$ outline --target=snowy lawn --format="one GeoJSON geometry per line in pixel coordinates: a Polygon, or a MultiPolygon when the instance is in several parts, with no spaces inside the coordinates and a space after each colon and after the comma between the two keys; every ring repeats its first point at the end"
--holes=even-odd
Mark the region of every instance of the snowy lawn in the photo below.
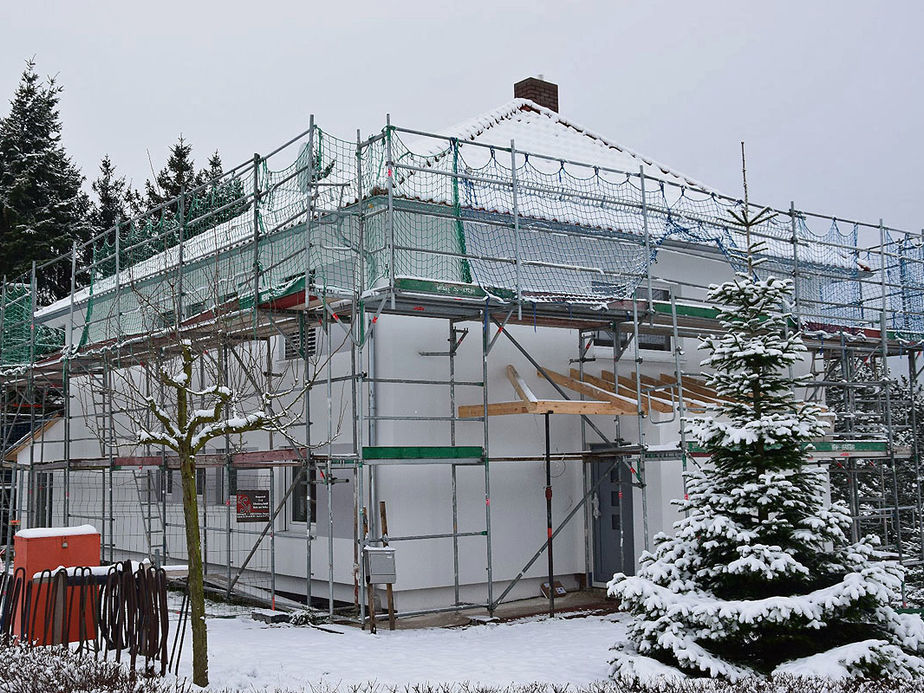
{"type": "MultiPolygon", "coordinates": [[[[284,688],[300,689],[323,683],[344,689],[351,684],[408,684],[470,681],[494,687],[533,682],[580,685],[607,679],[610,646],[625,637],[624,615],[591,615],[571,618],[537,619],[461,628],[387,631],[380,628],[377,636],[350,626],[301,627],[264,624],[242,614],[234,618],[214,618],[208,619],[210,687],[261,691],[265,689],[284,688]]],[[[188,636],[179,676],[191,677],[191,652],[188,636]]]]}

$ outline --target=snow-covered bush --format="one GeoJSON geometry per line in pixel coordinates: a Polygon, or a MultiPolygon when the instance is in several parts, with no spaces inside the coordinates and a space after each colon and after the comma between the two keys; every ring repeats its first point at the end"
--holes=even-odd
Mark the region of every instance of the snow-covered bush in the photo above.
{"type": "Polygon", "coordinates": [[[890,677],[906,678],[924,676],[924,660],[917,655],[924,645],[924,624],[918,616],[900,614],[891,608],[902,581],[902,568],[879,552],[874,538],[849,543],[850,517],[843,503],[825,507],[823,493],[826,483],[825,470],[807,466],[805,446],[823,433],[818,407],[795,399],[789,367],[802,360],[806,349],[798,333],[787,334],[789,316],[780,310],[792,293],[791,281],[738,274],[734,280],[710,288],[709,299],[719,306],[723,334],[706,338],[701,346],[711,353],[702,364],[715,370],[709,381],[722,400],[705,417],[688,421],[688,431],[711,455],[708,466],[687,475],[688,500],[678,501],[686,517],[674,524],[674,536],[658,535],[653,551],[642,555],[638,576],[614,575],[608,592],[636,617],[628,628],[629,641],[613,647],[612,675],[645,678],[648,674],[698,675],[737,681],[755,674],[785,673],[813,674],[835,678],[890,677]]]}
{"type": "Polygon", "coordinates": [[[138,672],[131,672],[126,666],[110,661],[95,659],[92,653],[78,655],[75,651],[60,647],[31,647],[14,645],[0,647],[0,693],[188,693],[189,689],[186,685],[168,682],[161,679],[146,677],[138,672]]]}

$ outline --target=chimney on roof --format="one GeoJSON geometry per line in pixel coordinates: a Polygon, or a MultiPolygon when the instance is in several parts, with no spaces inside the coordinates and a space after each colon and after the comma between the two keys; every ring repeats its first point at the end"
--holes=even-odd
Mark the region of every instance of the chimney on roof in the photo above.
{"type": "Polygon", "coordinates": [[[558,85],[544,80],[540,74],[539,78],[531,77],[520,81],[514,84],[514,97],[531,100],[539,105],[558,113],[558,85]]]}

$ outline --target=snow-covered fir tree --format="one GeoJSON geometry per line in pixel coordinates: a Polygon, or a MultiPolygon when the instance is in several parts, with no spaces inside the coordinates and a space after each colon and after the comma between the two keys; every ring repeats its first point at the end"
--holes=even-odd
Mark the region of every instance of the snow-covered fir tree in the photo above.
{"type": "Polygon", "coordinates": [[[109,156],[105,155],[101,161],[99,168],[101,173],[91,186],[96,198],[92,205],[89,219],[95,234],[111,229],[118,221],[126,221],[128,217],[128,188],[125,178],[116,174],[116,168],[109,156]]]}
{"type": "Polygon", "coordinates": [[[115,271],[115,232],[114,228],[117,222],[124,224],[128,218],[128,210],[129,190],[124,177],[118,176],[109,156],[105,154],[100,164],[100,176],[90,185],[96,197],[90,208],[89,220],[95,236],[104,234],[102,240],[96,243],[96,251],[95,266],[101,274],[108,275],[115,271]]]}
{"type": "MultiPolygon", "coordinates": [[[[52,77],[43,82],[39,77],[33,61],[29,61],[10,104],[9,114],[0,121],[0,249],[0,273],[12,277],[29,272],[33,261],[40,263],[71,251],[73,242],[89,239],[90,226],[87,222],[89,199],[81,189],[83,177],[61,145],[61,125],[58,103],[62,89],[52,77]]],[[[44,298],[59,297],[70,291],[71,263],[59,262],[43,269],[39,288],[44,298]]]]}
{"type": "MultiPolygon", "coordinates": [[[[146,181],[144,195],[126,185],[123,198],[131,219],[122,231],[120,240],[119,267],[124,269],[143,261],[177,244],[180,238],[190,239],[246,212],[251,207],[243,183],[238,175],[222,176],[222,159],[217,151],[209,157],[207,167],[196,172],[191,146],[181,135],[171,148],[167,164],[150,180],[146,181]]],[[[108,234],[95,244],[95,268],[98,276],[105,276],[115,270],[114,234],[108,234]]]]}
{"type": "Polygon", "coordinates": [[[806,444],[824,433],[817,406],[797,400],[793,391],[800,381],[789,376],[789,367],[801,361],[806,350],[799,333],[786,334],[789,315],[780,310],[792,294],[792,281],[770,277],[758,280],[751,271],[710,289],[709,300],[718,306],[723,333],[702,340],[709,355],[702,364],[714,370],[709,382],[722,400],[704,417],[688,421],[691,435],[711,456],[705,468],[687,474],[688,500],[677,501],[686,516],[674,525],[674,536],[656,536],[654,551],[642,556],[638,576],[615,575],[608,589],[635,618],[629,627],[629,641],[614,646],[613,675],[632,675],[639,671],[640,656],[652,658],[689,674],[736,679],[750,675],[809,669],[823,661],[829,668],[833,661],[852,676],[924,675],[924,661],[917,654],[924,645],[924,624],[918,616],[897,613],[892,607],[902,580],[902,568],[879,553],[873,538],[850,544],[848,511],[842,503],[825,506],[826,470],[807,465],[806,444]]]}

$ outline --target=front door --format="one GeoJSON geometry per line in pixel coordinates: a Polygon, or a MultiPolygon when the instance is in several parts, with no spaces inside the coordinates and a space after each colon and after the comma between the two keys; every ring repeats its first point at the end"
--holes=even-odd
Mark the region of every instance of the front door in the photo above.
{"type": "Polygon", "coordinates": [[[631,473],[626,463],[620,461],[613,467],[616,458],[602,458],[591,464],[593,484],[600,483],[592,499],[594,554],[594,583],[607,583],[617,571],[634,575],[634,551],[631,473]]]}

